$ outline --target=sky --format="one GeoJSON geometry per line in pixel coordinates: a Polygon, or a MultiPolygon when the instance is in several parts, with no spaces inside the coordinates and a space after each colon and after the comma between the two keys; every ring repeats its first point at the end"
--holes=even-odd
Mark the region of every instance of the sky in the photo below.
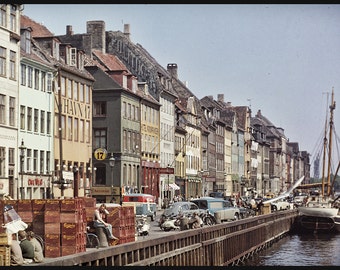
{"type": "MultiPolygon", "coordinates": [[[[340,100],[340,5],[324,4],[208,4],[68,4],[25,4],[23,14],[44,25],[55,35],[66,35],[66,26],[71,24],[74,34],[86,33],[86,21],[101,20],[105,22],[106,31],[124,31],[124,24],[130,24],[131,41],[144,47],[159,64],[166,68],[168,63],[176,63],[178,67],[178,76],[180,80],[187,83],[190,90],[200,99],[207,95],[212,95],[216,101],[218,94],[224,94],[224,100],[235,106],[250,106],[253,116],[259,111],[276,126],[282,128],[289,142],[299,142],[300,151],[307,151],[311,156],[315,156],[322,143],[326,116],[333,88],[335,101],[340,100]]],[[[340,125],[340,107],[334,110],[334,128],[340,125]]]]}

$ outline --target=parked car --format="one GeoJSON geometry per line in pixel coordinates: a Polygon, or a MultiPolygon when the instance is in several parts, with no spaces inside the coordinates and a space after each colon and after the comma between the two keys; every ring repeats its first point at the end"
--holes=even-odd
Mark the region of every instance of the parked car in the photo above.
{"type": "Polygon", "coordinates": [[[203,197],[191,200],[191,202],[195,203],[200,209],[207,210],[214,216],[217,222],[218,222],[218,218],[219,218],[221,222],[226,221],[236,220],[240,219],[241,215],[240,213],[240,209],[237,207],[232,206],[231,202],[223,199],[222,198],[204,197],[203,197]]]}
{"type": "Polygon", "coordinates": [[[279,199],[279,200],[272,202],[271,203],[271,211],[273,211],[286,210],[291,209],[291,203],[284,199],[279,199]]]}
{"type": "Polygon", "coordinates": [[[167,208],[165,209],[161,215],[159,220],[158,221],[159,227],[164,222],[167,217],[171,217],[176,218],[179,214],[187,216],[193,215],[194,212],[197,212],[199,214],[204,213],[204,210],[199,208],[196,204],[191,201],[182,201],[180,202],[176,202],[172,204],[167,208]]]}

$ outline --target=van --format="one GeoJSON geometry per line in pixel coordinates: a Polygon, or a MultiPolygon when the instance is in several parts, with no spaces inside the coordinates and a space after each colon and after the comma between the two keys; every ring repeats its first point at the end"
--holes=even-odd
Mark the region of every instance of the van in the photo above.
{"type": "Polygon", "coordinates": [[[150,217],[151,221],[153,221],[156,219],[156,215],[157,207],[154,196],[150,194],[136,193],[129,193],[131,194],[127,194],[123,195],[122,205],[130,205],[134,206],[135,211],[135,215],[144,215],[150,217]]]}

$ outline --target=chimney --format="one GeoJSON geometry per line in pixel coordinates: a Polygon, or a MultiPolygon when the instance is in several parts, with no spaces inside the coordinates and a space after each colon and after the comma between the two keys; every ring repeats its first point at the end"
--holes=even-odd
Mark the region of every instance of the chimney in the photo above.
{"type": "Polygon", "coordinates": [[[130,24],[124,24],[124,34],[128,39],[129,41],[130,39],[130,24]]]}
{"type": "Polygon", "coordinates": [[[173,63],[171,63],[167,65],[167,70],[173,78],[178,79],[177,70],[177,64],[173,63]]]}
{"type": "Polygon", "coordinates": [[[91,35],[92,45],[92,49],[96,49],[102,51],[100,52],[104,53],[106,52],[105,33],[105,22],[103,21],[87,21],[87,34],[89,34],[91,35]]]}
{"type": "Polygon", "coordinates": [[[217,97],[218,98],[218,102],[220,102],[224,103],[224,94],[218,94],[217,97]]]}
{"type": "Polygon", "coordinates": [[[67,25],[66,28],[66,35],[69,36],[73,35],[72,26],[71,25],[67,25]]]}

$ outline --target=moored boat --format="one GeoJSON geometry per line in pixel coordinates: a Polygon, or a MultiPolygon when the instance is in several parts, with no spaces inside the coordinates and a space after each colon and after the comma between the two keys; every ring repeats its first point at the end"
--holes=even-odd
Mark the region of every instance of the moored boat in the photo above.
{"type": "MultiPolygon", "coordinates": [[[[325,128],[324,147],[324,153],[323,176],[324,174],[326,157],[325,155],[328,141],[328,148],[329,146],[328,155],[327,192],[325,192],[324,188],[326,185],[324,182],[325,177],[322,177],[322,181],[320,184],[322,188],[322,193],[318,196],[314,196],[307,201],[306,205],[298,207],[299,216],[298,219],[298,225],[303,229],[315,232],[328,231],[326,232],[333,231],[340,232],[340,219],[339,206],[337,201],[340,197],[334,198],[334,193],[332,196],[332,186],[330,182],[330,177],[331,175],[330,168],[332,148],[333,117],[333,112],[335,108],[334,93],[334,89],[332,92],[332,99],[330,107],[329,134],[328,139],[327,137],[326,129],[325,128]]],[[[335,173],[334,180],[335,178],[337,173],[335,173]]],[[[338,172],[339,165],[337,170],[338,172]]]]}

